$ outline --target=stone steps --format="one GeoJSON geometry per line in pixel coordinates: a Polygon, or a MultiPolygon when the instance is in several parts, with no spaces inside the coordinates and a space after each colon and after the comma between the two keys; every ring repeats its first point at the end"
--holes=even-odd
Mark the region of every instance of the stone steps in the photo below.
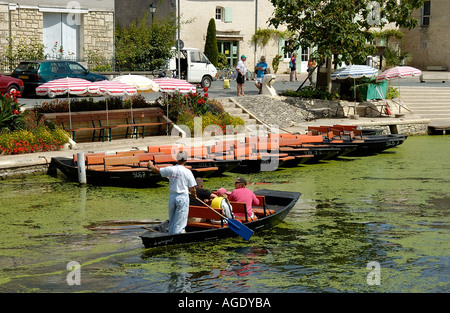
{"type": "Polygon", "coordinates": [[[255,118],[250,114],[237,105],[237,102],[232,100],[232,98],[221,98],[219,99],[223,106],[225,111],[230,114],[230,115],[239,117],[244,120],[246,126],[259,124],[259,123],[256,118],[255,118]]]}
{"type": "Polygon", "coordinates": [[[424,87],[400,86],[400,97],[407,106],[413,113],[430,120],[430,125],[444,123],[449,124],[450,118],[450,87],[443,86],[439,87],[424,87]]]}

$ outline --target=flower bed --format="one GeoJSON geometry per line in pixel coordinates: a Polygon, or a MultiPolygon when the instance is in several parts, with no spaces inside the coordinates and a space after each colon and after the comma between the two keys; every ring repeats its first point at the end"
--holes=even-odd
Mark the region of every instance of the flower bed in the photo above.
{"type": "Polygon", "coordinates": [[[0,154],[19,154],[39,152],[58,150],[62,148],[64,144],[68,142],[68,136],[66,132],[58,128],[51,130],[44,127],[32,131],[26,130],[19,130],[11,132],[6,132],[4,131],[0,133],[0,154]]]}
{"type": "Polygon", "coordinates": [[[202,134],[205,130],[212,134],[227,134],[227,131],[234,131],[234,129],[240,125],[245,125],[245,122],[239,117],[233,116],[226,112],[220,102],[214,99],[208,99],[207,86],[204,90],[204,95],[197,93],[192,93],[186,94],[176,93],[168,95],[166,99],[161,98],[156,101],[164,110],[167,110],[167,105],[169,109],[169,118],[178,125],[185,125],[188,127],[192,134],[194,134],[195,118],[200,116],[202,119],[201,130],[202,134]]]}
{"type": "Polygon", "coordinates": [[[0,95],[0,154],[19,154],[55,150],[60,149],[63,145],[69,141],[69,137],[67,133],[53,124],[46,122],[44,117],[40,114],[33,110],[27,110],[21,112],[21,105],[17,103],[17,99],[21,95],[15,91],[10,94],[0,95]]]}

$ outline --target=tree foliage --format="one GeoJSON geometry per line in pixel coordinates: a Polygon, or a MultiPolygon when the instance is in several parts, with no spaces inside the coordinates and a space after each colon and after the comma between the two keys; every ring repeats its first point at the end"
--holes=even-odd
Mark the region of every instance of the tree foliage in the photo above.
{"type": "Polygon", "coordinates": [[[204,53],[208,58],[214,66],[218,67],[218,49],[216,35],[216,28],[215,21],[212,17],[208,24],[206,39],[204,50],[204,53]]]}
{"type": "Polygon", "coordinates": [[[171,49],[175,43],[176,24],[175,19],[171,17],[163,21],[158,20],[156,16],[151,23],[147,24],[147,14],[143,17],[138,19],[136,23],[134,20],[129,27],[123,27],[117,26],[115,34],[115,50],[116,66],[121,70],[152,70],[164,67],[167,61],[171,56],[171,49]]]}
{"type": "Polygon", "coordinates": [[[398,0],[285,0],[270,0],[275,8],[274,14],[270,20],[270,24],[276,27],[286,25],[288,30],[294,34],[292,38],[293,45],[288,48],[292,52],[301,47],[318,47],[311,55],[317,60],[323,61],[334,56],[334,64],[349,63],[359,64],[365,60],[367,56],[375,52],[375,45],[368,44],[374,39],[374,33],[369,30],[373,27],[382,28],[389,23],[393,23],[397,26],[411,29],[417,25],[418,20],[410,16],[412,12],[423,4],[423,0],[402,0],[399,4],[398,0]]]}

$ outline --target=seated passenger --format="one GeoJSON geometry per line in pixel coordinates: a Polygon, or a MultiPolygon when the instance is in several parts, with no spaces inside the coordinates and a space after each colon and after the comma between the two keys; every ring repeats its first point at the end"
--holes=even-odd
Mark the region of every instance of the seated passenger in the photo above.
{"type": "MultiPolygon", "coordinates": [[[[207,204],[209,204],[210,200],[217,197],[217,195],[203,188],[204,186],[203,179],[197,176],[196,181],[197,185],[195,186],[196,190],[196,194],[199,199],[207,204]]],[[[189,197],[189,205],[202,206],[204,206],[204,204],[200,202],[200,201],[190,194],[189,197]]],[[[201,222],[207,221],[205,219],[193,217],[189,217],[191,218],[188,218],[188,223],[201,222]]]]}
{"type": "MultiPolygon", "coordinates": [[[[259,201],[254,193],[250,190],[246,188],[247,183],[246,179],[241,177],[242,178],[235,179],[235,188],[228,197],[229,201],[242,202],[246,203],[247,214],[250,219],[256,218],[252,209],[252,205],[259,206],[259,201]]],[[[235,213],[236,216],[239,217],[239,213],[235,213]]]]}

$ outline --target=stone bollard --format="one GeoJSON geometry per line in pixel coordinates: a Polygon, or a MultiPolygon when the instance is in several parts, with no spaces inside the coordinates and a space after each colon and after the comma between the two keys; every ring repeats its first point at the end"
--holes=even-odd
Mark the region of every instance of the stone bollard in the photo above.
{"type": "Polygon", "coordinates": [[[276,75],[274,74],[265,74],[263,78],[263,82],[262,87],[261,94],[266,95],[275,96],[277,95],[276,91],[273,87],[273,83],[274,83],[276,79],[276,75]]]}
{"type": "Polygon", "coordinates": [[[77,153],[77,164],[78,176],[78,180],[80,184],[86,184],[87,182],[86,176],[85,159],[85,154],[83,153],[77,153]]]}

